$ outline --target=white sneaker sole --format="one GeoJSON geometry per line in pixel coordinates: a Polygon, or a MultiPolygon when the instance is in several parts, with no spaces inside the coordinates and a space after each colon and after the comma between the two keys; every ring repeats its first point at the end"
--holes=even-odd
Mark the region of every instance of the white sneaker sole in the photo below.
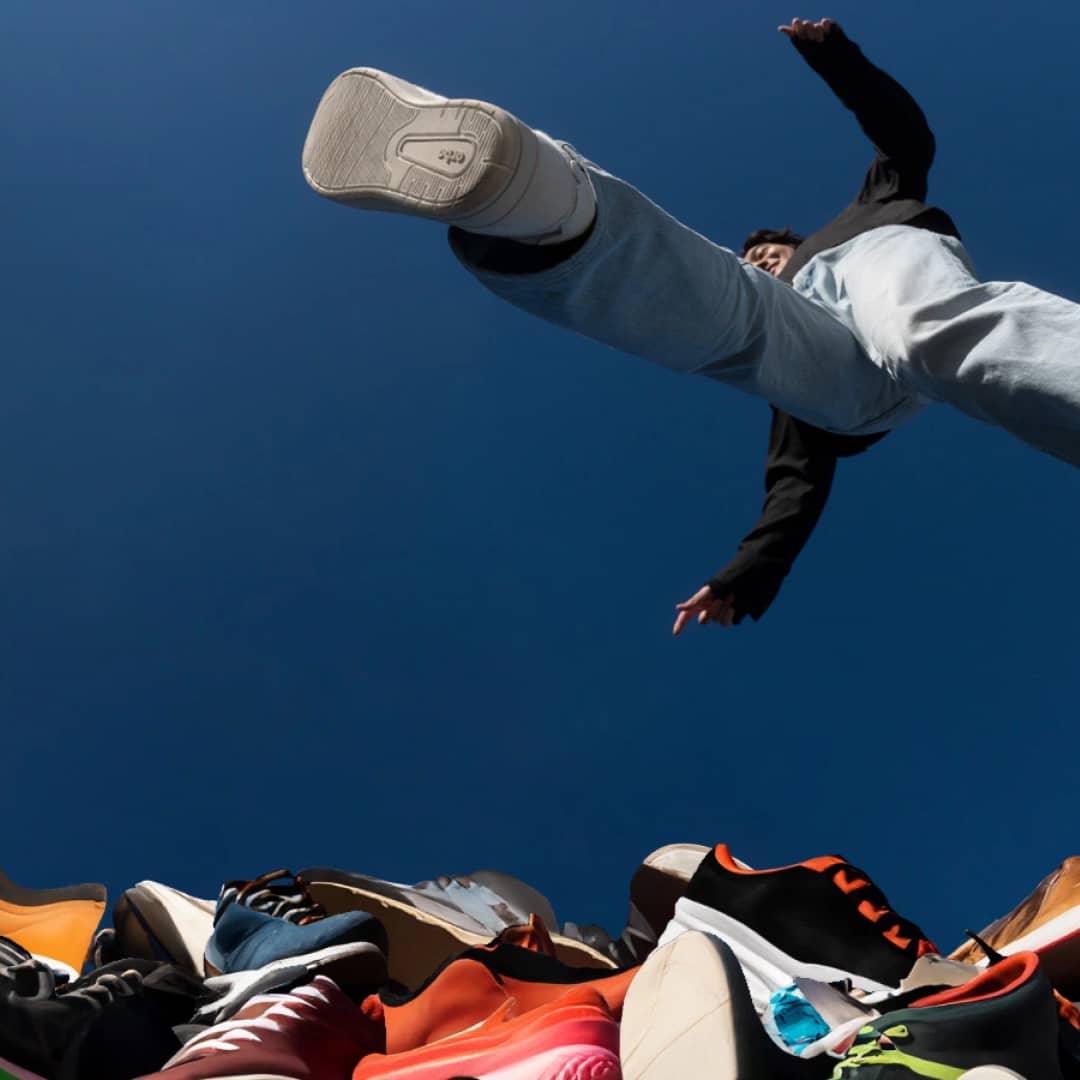
{"type": "Polygon", "coordinates": [[[687,931],[699,931],[720,937],[731,949],[741,964],[758,1012],[764,1012],[773,993],[792,984],[797,976],[827,983],[848,980],[856,987],[869,992],[895,992],[896,988],[879,983],[867,977],[824,964],[804,962],[790,956],[771,942],[740,922],[711,907],[683,897],[677,902],[674,916],[658,942],[661,946],[671,942],[687,931]]]}
{"type": "Polygon", "coordinates": [[[140,916],[147,931],[153,935],[175,963],[201,975],[203,971],[203,953],[213,930],[213,920],[217,902],[199,898],[154,881],[144,879],[124,894],[140,916]]]}
{"type": "Polygon", "coordinates": [[[321,196],[359,208],[398,212],[476,228],[493,224],[512,210],[524,192],[536,167],[537,136],[508,112],[488,103],[465,99],[450,100],[376,69],[357,68],[344,72],[329,85],[315,113],[303,150],[303,171],[309,185],[321,196]]]}
{"type": "MultiPolygon", "coordinates": [[[[488,945],[493,938],[488,932],[478,933],[457,926],[447,918],[438,916],[384,894],[348,884],[343,880],[333,881],[319,880],[318,867],[298,872],[307,884],[312,897],[331,915],[347,911],[364,911],[376,917],[384,928],[391,944],[388,957],[390,978],[414,989],[422,985],[437,967],[452,956],[471,948],[488,945]]],[[[568,965],[609,971],[617,966],[613,960],[582,942],[551,934],[557,958],[568,965]]],[[[347,872],[331,871],[345,879],[349,876],[347,872]]]]}
{"type": "Polygon", "coordinates": [[[821,1074],[821,1063],[812,1066],[776,1046],[764,1029],[752,1003],[741,968],[732,951],[713,935],[691,932],[654,951],[631,982],[623,1007],[620,1036],[620,1053],[624,1080],[684,1080],[707,1076],[711,1080],[758,1080],[821,1074]]]}
{"type": "Polygon", "coordinates": [[[207,1017],[213,1017],[213,1023],[218,1023],[232,1015],[252,997],[276,989],[306,973],[310,978],[319,973],[332,979],[340,986],[348,987],[354,985],[375,987],[387,982],[386,958],[377,945],[367,942],[354,942],[330,946],[308,953],[283,958],[256,969],[223,974],[207,965],[208,975],[204,983],[208,989],[222,994],[219,998],[202,1007],[195,1015],[198,1022],[205,1022],[207,1017]]]}

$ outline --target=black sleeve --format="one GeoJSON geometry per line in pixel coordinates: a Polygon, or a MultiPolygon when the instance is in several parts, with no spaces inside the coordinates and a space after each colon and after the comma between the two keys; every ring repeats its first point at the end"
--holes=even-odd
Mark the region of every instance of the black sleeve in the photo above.
{"type": "Polygon", "coordinates": [[[890,76],[867,60],[858,46],[846,36],[839,26],[834,25],[822,43],[792,39],[794,45],[812,69],[821,76],[844,105],[854,113],[862,129],[877,149],[877,155],[867,174],[858,201],[869,202],[898,198],[924,201],[927,195],[928,175],[935,156],[935,140],[922,110],[907,91],[890,76]]]}
{"type": "Polygon", "coordinates": [[[828,499],[838,457],[830,445],[831,435],[773,408],[765,478],[766,496],[761,516],[756,526],[744,539],[732,561],[707,583],[715,597],[734,596],[735,622],[740,622],[748,614],[758,621],[776,596],[793,563],[813,532],[828,499]]]}

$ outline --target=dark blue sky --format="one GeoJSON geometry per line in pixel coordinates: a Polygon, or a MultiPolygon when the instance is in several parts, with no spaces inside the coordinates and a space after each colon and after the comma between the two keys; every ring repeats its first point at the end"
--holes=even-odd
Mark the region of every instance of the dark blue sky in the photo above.
{"type": "Polygon", "coordinates": [[[641,856],[667,841],[725,842],[759,867],[838,850],[871,871],[896,905],[947,947],[1009,906],[1076,846],[1080,473],[938,406],[862,458],[842,464],[826,519],[763,623],[670,636],[673,608],[725,562],[759,509],[768,408],[702,379],[679,378],[501,307],[455,264],[439,227],[408,218],[351,212],[312,196],[298,167],[306,126],[326,83],[347,66],[379,66],[448,94],[494,100],[626,177],[688,224],[730,246],[762,224],[814,229],[852,197],[871,153],[855,124],[774,28],[794,16],[831,16],[918,97],[939,139],[931,196],[955,216],[984,279],[1023,279],[1077,297],[1077,42],[1080,11],[1056,1],[883,5],[840,0],[820,11],[760,0],[658,6],[643,0],[423,3],[153,3],[8,0],[0,66],[3,130],[2,352],[0,375],[0,713],[8,747],[3,868],[27,886],[102,879],[114,894],[144,876],[210,895],[224,878],[323,862],[404,881],[491,865],[526,878],[550,896],[561,918],[622,926],[627,881],[641,856]]]}

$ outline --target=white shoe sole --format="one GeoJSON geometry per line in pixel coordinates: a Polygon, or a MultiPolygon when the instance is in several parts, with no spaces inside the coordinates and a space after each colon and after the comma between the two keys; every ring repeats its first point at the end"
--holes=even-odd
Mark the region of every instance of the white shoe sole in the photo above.
{"type": "Polygon", "coordinates": [[[537,164],[537,136],[508,112],[488,103],[465,99],[450,100],[376,69],[356,68],[343,73],[329,85],[314,115],[303,150],[303,171],[309,185],[321,196],[356,207],[409,214],[474,228],[492,225],[512,210],[527,187],[537,164]]]}
{"type": "Polygon", "coordinates": [[[882,984],[865,976],[828,965],[801,961],[787,954],[771,942],[740,922],[713,908],[684,897],[677,902],[674,916],[660,939],[660,946],[669,943],[688,931],[699,931],[720,937],[733,951],[742,966],[755,1004],[761,1013],[766,1008],[772,993],[793,983],[796,977],[810,978],[825,983],[848,980],[857,988],[870,992],[895,992],[896,988],[882,984]]]}
{"type": "Polygon", "coordinates": [[[625,1080],[758,1080],[822,1074],[822,1064],[810,1065],[776,1046],[765,1031],[752,1002],[739,964],[732,951],[715,936],[691,931],[653,952],[631,983],[623,1007],[620,1036],[620,1054],[625,1080]]]}
{"type": "Polygon", "coordinates": [[[283,958],[258,969],[208,976],[205,981],[206,988],[222,995],[197,1011],[194,1018],[199,1022],[219,1023],[233,1015],[255,995],[266,993],[300,980],[308,981],[318,973],[347,986],[353,981],[361,985],[378,986],[385,982],[387,977],[385,956],[375,943],[355,942],[327,947],[305,954],[283,958]]]}
{"type": "Polygon", "coordinates": [[[155,881],[145,880],[138,883],[125,894],[129,901],[138,911],[153,934],[177,964],[201,974],[203,970],[203,952],[213,930],[213,921],[216,904],[213,900],[198,898],[155,881]]]}
{"type": "MultiPolygon", "coordinates": [[[[437,916],[389,896],[340,881],[320,881],[317,868],[299,871],[313,898],[331,915],[349,911],[364,911],[377,918],[386,931],[390,945],[388,954],[390,978],[414,989],[422,985],[441,963],[467,949],[488,945],[493,938],[488,932],[478,933],[461,928],[444,917],[437,916]]],[[[617,966],[613,960],[582,942],[551,934],[558,960],[571,966],[611,970],[617,966]]],[[[347,872],[330,871],[347,878],[347,872]]]]}

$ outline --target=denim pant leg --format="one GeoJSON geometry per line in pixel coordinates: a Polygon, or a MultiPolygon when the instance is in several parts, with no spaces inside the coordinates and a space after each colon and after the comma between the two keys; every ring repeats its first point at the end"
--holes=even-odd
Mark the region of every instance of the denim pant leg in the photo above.
{"type": "Polygon", "coordinates": [[[979,282],[961,241],[909,227],[894,226],[874,230],[814,258],[796,277],[794,287],[823,303],[851,328],[873,358],[905,386],[927,398],[947,402],[976,419],[999,426],[1029,444],[1074,465],[1080,465],[1080,305],[1023,283],[979,282]]]}
{"type": "Polygon", "coordinates": [[[630,185],[585,162],[597,199],[597,218],[591,234],[580,249],[551,268],[533,273],[500,273],[485,269],[471,256],[469,235],[451,233],[451,246],[464,265],[492,292],[534,315],[677,372],[704,375],[759,397],[810,423],[839,432],[862,433],[891,429],[925,404],[872,362],[853,334],[822,307],[677,221],[630,185]]]}

